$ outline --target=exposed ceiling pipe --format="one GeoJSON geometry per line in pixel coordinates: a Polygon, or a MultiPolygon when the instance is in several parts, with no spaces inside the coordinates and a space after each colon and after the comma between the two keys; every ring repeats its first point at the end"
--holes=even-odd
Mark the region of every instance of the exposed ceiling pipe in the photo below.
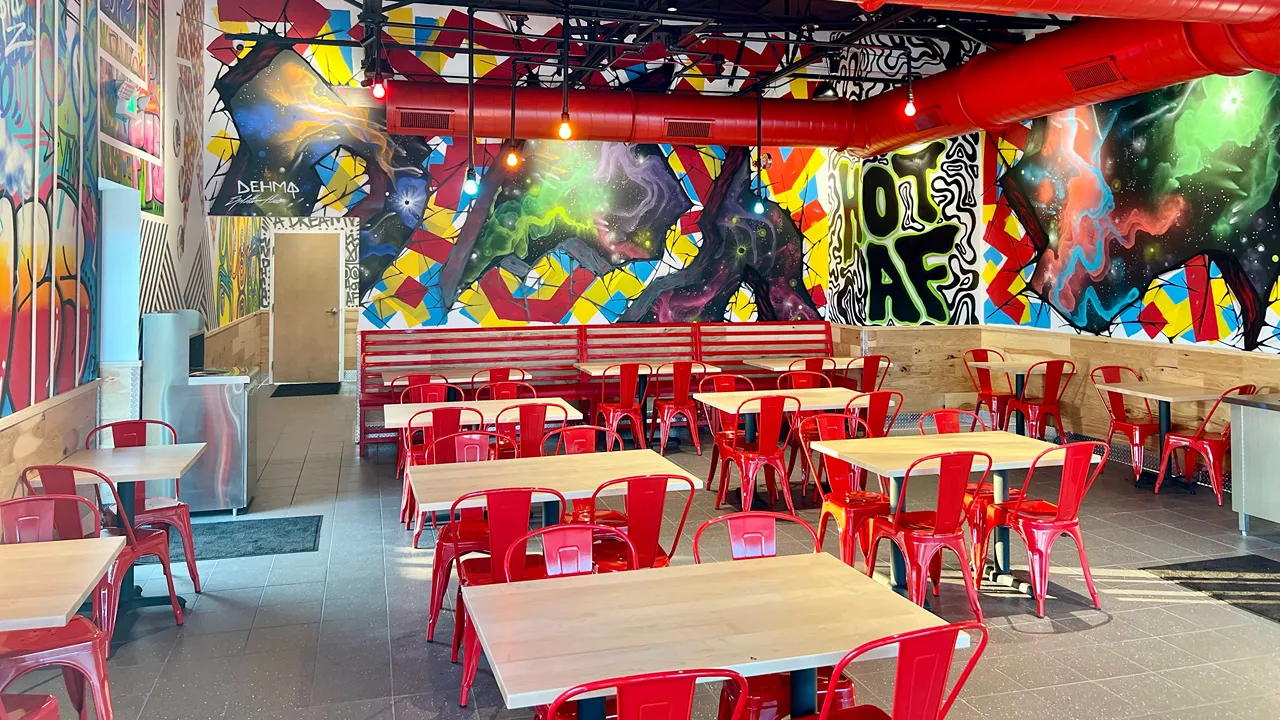
{"type": "MultiPolygon", "coordinates": [[[[1235,24],[1263,22],[1280,18],[1280,0],[912,0],[906,4],[933,10],[962,11],[992,14],[1013,15],[1019,13],[1033,13],[1126,19],[1163,20],[1185,22],[1206,22],[1235,24]]],[[[889,0],[859,0],[858,4],[866,11],[875,11],[889,0]]]]}
{"type": "MultiPolygon", "coordinates": [[[[572,90],[568,95],[575,139],[614,142],[741,146],[753,146],[756,141],[756,98],[636,93],[628,90],[572,90]]],[[[813,146],[846,148],[853,138],[853,105],[847,100],[814,101],[785,99],[765,99],[762,104],[761,130],[766,146],[813,146]]],[[[467,88],[459,83],[389,82],[387,98],[387,123],[390,133],[429,136],[462,136],[466,134],[467,88]]],[[[520,88],[516,97],[516,137],[531,139],[553,139],[560,120],[562,101],[560,89],[520,88]]],[[[510,89],[502,85],[475,85],[475,136],[502,139],[510,133],[510,89]]]]}
{"type": "Polygon", "coordinates": [[[984,129],[993,130],[1065,109],[1112,100],[1215,74],[1239,75],[1255,69],[1280,74],[1280,19],[1263,25],[1232,25],[1152,21],[1088,20],[1007,49],[979,54],[963,66],[914,82],[914,102],[919,111],[913,118],[905,117],[906,90],[898,88],[856,104],[852,118],[855,134],[851,149],[863,155],[876,155],[908,145],[984,129]]]}

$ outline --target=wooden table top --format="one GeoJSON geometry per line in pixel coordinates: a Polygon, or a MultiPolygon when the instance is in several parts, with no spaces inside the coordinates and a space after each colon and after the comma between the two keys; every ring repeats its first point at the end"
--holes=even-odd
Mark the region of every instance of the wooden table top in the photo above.
{"type": "MultiPolygon", "coordinates": [[[[477,409],[483,414],[485,424],[496,422],[497,414],[506,408],[524,404],[537,403],[551,403],[564,408],[568,414],[568,421],[577,421],[582,419],[581,411],[560,397],[541,397],[509,400],[460,401],[436,403],[412,403],[390,404],[384,406],[384,427],[391,429],[404,429],[416,413],[435,408],[452,407],[463,407],[477,409]]],[[[424,417],[418,423],[429,425],[424,417]]],[[[513,412],[509,417],[515,417],[513,412]]]]}
{"type": "MultiPolygon", "coordinates": [[[[206,442],[119,448],[81,449],[57,464],[84,467],[100,472],[116,483],[142,482],[180,478],[191,468],[206,449],[206,442]]],[[[77,477],[87,485],[95,484],[99,481],[91,476],[77,477]]]]}
{"type": "Polygon", "coordinates": [[[0,586],[0,631],[61,627],[67,624],[88,597],[125,545],[124,536],[86,539],[0,545],[0,586]]]}
{"type": "Polygon", "coordinates": [[[1221,390],[1156,379],[1148,380],[1098,384],[1096,388],[1122,394],[1168,402],[1191,402],[1216,400],[1221,394],[1221,390]]]}
{"type": "MultiPolygon", "coordinates": [[[[672,374],[673,368],[669,366],[658,372],[661,365],[673,362],[673,360],[658,360],[598,361],[574,363],[574,367],[583,373],[591,377],[604,377],[607,370],[613,366],[613,371],[609,372],[609,376],[617,376],[619,372],[616,366],[624,362],[637,362],[650,365],[655,372],[651,374],[663,376],[672,374]]],[[[722,372],[720,367],[707,363],[702,363],[706,368],[706,374],[722,372]]],[[[701,369],[695,366],[694,370],[695,374],[702,374],[701,369]]],[[[642,374],[650,374],[643,372],[645,368],[641,367],[642,374]]]]}
{"type": "MultiPolygon", "coordinates": [[[[759,368],[773,372],[786,372],[792,369],[790,364],[807,359],[800,357],[763,357],[743,360],[744,365],[759,368]]],[[[843,370],[849,367],[849,363],[853,362],[852,368],[861,368],[863,364],[860,356],[849,356],[845,357],[828,357],[827,359],[834,360],[836,365],[835,370],[843,370]]],[[[796,367],[795,370],[803,370],[803,367],[796,367]]],[[[890,362],[888,367],[893,366],[890,362]]]]}
{"type": "MultiPolygon", "coordinates": [[[[467,492],[502,487],[541,487],[558,490],[568,499],[589,498],[598,486],[609,480],[633,475],[654,474],[674,474],[694,480],[696,489],[700,481],[684,469],[650,449],[631,450],[526,458],[504,459],[482,462],[411,466],[408,470],[415,497],[422,511],[448,511],[455,500],[467,492]]],[[[674,480],[668,487],[668,491],[688,489],[688,485],[674,480]]],[[[624,492],[625,488],[619,487],[617,494],[624,492]]]]}
{"type": "MultiPolygon", "coordinates": [[[[821,553],[570,577],[464,588],[465,602],[508,708],[521,708],[549,702],[564,690],[587,681],[666,670],[707,667],[731,669],[752,676],[830,665],[864,642],[901,632],[941,625],[943,621],[833,556],[821,553]]],[[[888,648],[862,659],[891,657],[896,649],[888,648]]]]}
{"type": "MultiPolygon", "coordinates": [[[[987,369],[994,372],[1001,372],[1015,374],[1026,374],[1032,365],[1049,360],[1062,359],[1048,356],[1034,356],[1017,355],[1008,356],[1006,360],[976,361],[969,362],[969,366],[987,369]]],[[[1041,373],[1043,369],[1037,369],[1037,374],[1041,373]]]]}
{"type": "MultiPolygon", "coordinates": [[[[1052,443],[1003,431],[895,436],[832,441],[813,441],[810,446],[817,452],[846,461],[876,474],[889,477],[902,477],[911,464],[921,457],[939,453],[970,450],[986,452],[992,456],[992,471],[1028,468],[1035,457],[1046,450],[1058,446],[1052,443]]],[[[1062,454],[1056,454],[1045,459],[1041,467],[1055,467],[1062,465],[1062,454]]],[[[922,474],[936,474],[938,466],[936,462],[919,466],[915,472],[922,474]]]]}
{"type": "MultiPolygon", "coordinates": [[[[446,381],[452,384],[465,383],[471,383],[474,374],[477,382],[488,382],[488,371],[455,367],[427,369],[419,367],[412,368],[401,368],[384,371],[382,375],[382,381],[384,385],[407,385],[407,381],[393,382],[407,375],[420,373],[424,374],[428,373],[445,377],[446,381]]],[[[523,371],[523,378],[513,372],[513,380],[527,382],[535,377],[535,373],[523,371]]]]}
{"type": "MultiPolygon", "coordinates": [[[[697,401],[723,412],[735,412],[743,402],[766,396],[783,395],[794,397],[800,401],[802,410],[843,410],[853,398],[860,393],[848,388],[806,388],[800,389],[693,393],[692,397],[697,401]]],[[[868,402],[864,399],[858,406],[865,406],[868,402]]],[[[796,408],[788,406],[786,410],[791,411],[796,408]]]]}

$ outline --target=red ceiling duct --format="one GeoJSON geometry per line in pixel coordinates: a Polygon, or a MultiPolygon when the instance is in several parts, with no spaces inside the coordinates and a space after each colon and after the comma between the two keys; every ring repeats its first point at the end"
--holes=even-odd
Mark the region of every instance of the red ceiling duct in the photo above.
{"type": "Polygon", "coordinates": [[[856,104],[853,115],[855,135],[851,150],[870,156],[912,144],[984,129],[995,129],[1065,109],[1115,99],[1214,74],[1238,75],[1254,69],[1280,74],[1280,21],[1254,26],[1157,21],[1087,20],[1005,50],[980,54],[961,67],[917,81],[913,89],[917,115],[909,118],[903,114],[908,92],[903,87],[856,104]]]}
{"type": "MultiPolygon", "coordinates": [[[[939,10],[1011,15],[1018,13],[1034,13],[1106,18],[1228,23],[1232,24],[1255,23],[1280,18],[1280,0],[916,0],[904,4],[939,10]]],[[[864,10],[873,11],[885,4],[888,0],[864,0],[858,3],[864,10]]]]}
{"type": "MultiPolygon", "coordinates": [[[[757,138],[757,100],[753,97],[720,97],[689,95],[640,94],[629,91],[584,90],[569,92],[569,109],[574,138],[595,141],[740,146],[755,146],[757,138]]],[[[854,133],[850,122],[853,106],[845,100],[816,102],[806,100],[766,99],[760,105],[761,131],[765,144],[773,146],[802,146],[847,147],[854,133]]],[[[430,136],[465,135],[467,131],[467,88],[464,84],[390,82],[387,94],[387,124],[391,133],[430,136]]],[[[562,97],[560,89],[521,88],[516,91],[516,138],[553,138],[561,119],[562,97]]],[[[512,99],[509,86],[475,85],[475,137],[506,138],[511,132],[512,99]]]]}

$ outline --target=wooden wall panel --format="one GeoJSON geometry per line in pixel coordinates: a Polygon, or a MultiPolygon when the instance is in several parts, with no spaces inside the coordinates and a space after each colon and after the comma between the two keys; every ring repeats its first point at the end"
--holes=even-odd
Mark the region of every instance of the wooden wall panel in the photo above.
{"type": "Polygon", "coordinates": [[[206,334],[205,347],[205,366],[210,367],[245,367],[256,368],[263,373],[268,372],[270,365],[270,333],[271,311],[261,310],[238,319],[206,334]]]}
{"type": "Polygon", "coordinates": [[[915,412],[942,407],[971,407],[976,399],[962,361],[963,351],[978,345],[981,328],[976,326],[908,327],[869,327],[833,326],[833,339],[837,332],[842,339],[855,334],[861,343],[851,345],[849,354],[880,354],[889,356],[893,364],[883,387],[904,393],[903,408],[904,412],[915,412]]]}
{"type": "Polygon", "coordinates": [[[0,498],[7,499],[13,495],[20,471],[29,465],[59,462],[73,451],[82,448],[88,433],[97,425],[99,381],[95,381],[0,419],[0,498]]]}
{"type": "Polygon", "coordinates": [[[344,371],[358,371],[358,321],[360,308],[346,308],[344,312],[344,345],[343,349],[344,359],[344,371]]]}

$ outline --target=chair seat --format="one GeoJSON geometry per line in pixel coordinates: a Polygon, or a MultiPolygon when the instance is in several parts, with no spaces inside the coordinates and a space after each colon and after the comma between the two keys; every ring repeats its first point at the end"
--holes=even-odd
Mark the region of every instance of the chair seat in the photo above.
{"type": "Polygon", "coordinates": [[[686,410],[691,412],[695,411],[696,406],[692,401],[678,402],[673,399],[658,399],[654,401],[654,409],[671,408],[686,410]]]}
{"type": "Polygon", "coordinates": [[[574,501],[570,517],[570,522],[579,524],[590,523],[622,528],[626,527],[629,518],[623,513],[615,510],[605,509],[593,509],[588,502],[579,503],[574,501]]]}
{"type": "MultiPolygon", "coordinates": [[[[627,570],[627,552],[623,543],[616,540],[605,539],[595,543],[593,553],[598,569],[607,572],[615,572],[627,570]]],[[[647,567],[659,568],[670,566],[670,556],[659,546],[655,555],[653,564],[647,567]]],[[[645,567],[642,562],[641,567],[645,567]]]]}
{"type": "Polygon", "coordinates": [[[1114,419],[1112,422],[1116,425],[1137,428],[1145,432],[1159,432],[1159,422],[1144,420],[1140,418],[1125,418],[1123,419],[1114,419]]]}
{"type": "MultiPolygon", "coordinates": [[[[1171,430],[1166,439],[1178,441],[1185,443],[1196,441],[1196,437],[1197,428],[1182,427],[1178,427],[1171,430]]],[[[1220,432],[1212,432],[1206,431],[1200,435],[1199,441],[1216,442],[1222,443],[1227,441],[1229,438],[1220,432]]]]}
{"type": "MultiPolygon", "coordinates": [[[[492,571],[491,558],[486,556],[464,558],[459,564],[459,583],[464,586],[478,586],[495,584],[492,571]]],[[[525,557],[524,572],[523,579],[527,580],[547,578],[544,558],[541,554],[527,553],[525,557]]]]}
{"type": "Polygon", "coordinates": [[[102,634],[93,622],[84,617],[75,616],[65,625],[60,627],[0,632],[0,661],[11,658],[92,642],[102,634]]]}
{"type": "MultiPolygon", "coordinates": [[[[133,531],[139,556],[151,554],[147,551],[153,551],[158,546],[168,548],[168,532],[162,529],[135,527],[133,531]]],[[[100,533],[100,537],[125,537],[124,529],[119,528],[105,528],[100,533]]],[[[129,553],[127,547],[125,553],[129,553]]]]}
{"type": "Polygon", "coordinates": [[[59,716],[59,707],[56,697],[48,695],[24,694],[0,694],[0,707],[6,712],[9,720],[57,720],[59,716]]]}
{"type": "Polygon", "coordinates": [[[625,413],[639,411],[639,404],[633,401],[627,404],[616,402],[602,402],[597,405],[598,411],[608,413],[625,413]]]}
{"type": "MultiPolygon", "coordinates": [[[[176,498],[162,497],[147,497],[144,508],[137,510],[135,518],[147,513],[157,512],[188,507],[186,503],[176,498]]],[[[135,522],[141,523],[143,521],[135,519],[135,522]]]]}
{"type": "Polygon", "coordinates": [[[988,510],[988,517],[999,525],[1007,521],[1010,515],[1016,507],[1020,519],[1035,521],[1046,521],[1053,520],[1058,512],[1058,505],[1047,501],[1038,499],[1026,499],[1019,504],[1015,502],[998,503],[990,506],[988,510]]]}
{"type": "Polygon", "coordinates": [[[460,520],[454,523],[447,524],[440,528],[437,537],[437,543],[454,543],[462,545],[483,544],[487,546],[488,540],[488,534],[487,523],[483,517],[472,517],[464,515],[460,520]]]}
{"type": "MultiPolygon", "coordinates": [[[[975,497],[980,497],[985,499],[994,497],[994,486],[990,483],[983,483],[981,491],[979,491],[979,483],[969,483],[966,488],[966,496],[970,498],[975,497]]],[[[1010,498],[1020,497],[1022,494],[1022,488],[1008,488],[1008,494],[1010,498]]]]}
{"type": "Polygon", "coordinates": [[[825,501],[844,508],[856,508],[860,510],[882,506],[886,513],[891,504],[887,495],[872,491],[848,491],[843,493],[829,493],[825,501]]]}
{"type": "Polygon", "coordinates": [[[890,530],[904,531],[909,534],[914,533],[930,533],[934,531],[937,520],[937,512],[931,510],[902,512],[898,517],[898,523],[895,528],[890,517],[876,518],[876,524],[890,530]]]}

